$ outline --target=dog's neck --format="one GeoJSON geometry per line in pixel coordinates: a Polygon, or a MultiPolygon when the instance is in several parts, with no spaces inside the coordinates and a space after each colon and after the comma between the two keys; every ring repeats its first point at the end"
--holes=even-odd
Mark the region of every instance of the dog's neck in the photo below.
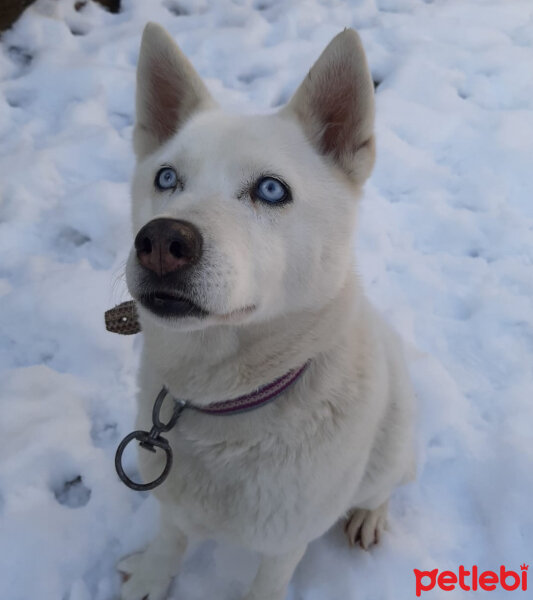
{"type": "Polygon", "coordinates": [[[259,388],[293,369],[300,367],[307,361],[337,345],[347,330],[347,316],[358,310],[357,301],[362,298],[362,292],[354,293],[358,284],[354,276],[349,276],[345,284],[335,298],[318,310],[295,313],[265,323],[242,326],[214,326],[200,331],[182,332],[159,326],[151,322],[143,323],[144,341],[143,352],[144,358],[174,397],[193,401],[201,405],[233,398],[259,388]]]}

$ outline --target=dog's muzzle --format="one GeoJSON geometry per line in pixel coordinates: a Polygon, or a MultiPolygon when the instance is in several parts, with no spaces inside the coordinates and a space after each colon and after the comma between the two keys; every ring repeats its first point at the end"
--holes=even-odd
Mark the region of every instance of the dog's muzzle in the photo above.
{"type": "Polygon", "coordinates": [[[205,317],[208,313],[204,308],[195,303],[188,292],[187,282],[190,269],[198,264],[202,256],[203,238],[197,227],[190,222],[168,218],[158,218],[151,221],[141,228],[135,239],[134,245],[139,266],[143,273],[141,291],[137,298],[140,303],[154,313],[162,317],[205,317]]]}

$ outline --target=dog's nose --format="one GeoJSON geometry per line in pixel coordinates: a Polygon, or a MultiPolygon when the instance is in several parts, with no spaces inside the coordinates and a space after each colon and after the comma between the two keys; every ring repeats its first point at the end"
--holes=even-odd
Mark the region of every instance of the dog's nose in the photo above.
{"type": "Polygon", "coordinates": [[[138,259],[142,266],[154,272],[160,277],[183,269],[197,262],[201,256],[203,240],[199,230],[190,222],[167,218],[159,218],[151,221],[141,228],[136,237],[134,243],[138,259]]]}

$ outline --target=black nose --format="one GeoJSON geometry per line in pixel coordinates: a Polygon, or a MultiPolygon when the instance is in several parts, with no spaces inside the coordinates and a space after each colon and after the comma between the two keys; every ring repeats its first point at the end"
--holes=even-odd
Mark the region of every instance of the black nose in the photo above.
{"type": "Polygon", "coordinates": [[[203,240],[199,230],[190,222],[166,218],[159,218],[151,221],[138,232],[134,243],[138,259],[142,266],[154,272],[160,277],[167,274],[175,272],[190,266],[197,262],[201,258],[203,240]]]}

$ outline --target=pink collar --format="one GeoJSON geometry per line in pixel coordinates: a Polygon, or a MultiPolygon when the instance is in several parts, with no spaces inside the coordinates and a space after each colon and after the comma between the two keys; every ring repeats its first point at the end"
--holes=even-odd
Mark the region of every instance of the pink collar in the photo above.
{"type": "Polygon", "coordinates": [[[162,388],[155,401],[152,413],[152,421],[153,425],[150,431],[138,430],[132,432],[123,438],[118,447],[115,456],[115,468],[121,480],[129,487],[134,490],[143,491],[151,490],[163,483],[167,477],[173,464],[173,453],[169,443],[161,434],[169,431],[174,427],[184,410],[191,409],[205,414],[226,416],[245,412],[260,408],[278,397],[300,378],[310,364],[310,360],[301,367],[292,370],[270,383],[248,394],[229,400],[209,404],[204,407],[198,406],[186,401],[173,398],[175,404],[172,417],[164,424],[160,419],[160,411],[165,398],[169,393],[166,387],[162,388]],[[151,482],[145,483],[135,482],[125,473],[122,462],[123,450],[134,440],[138,441],[141,448],[155,453],[157,448],[166,455],[165,463],[161,474],[151,482]]]}
{"type": "Polygon", "coordinates": [[[197,406],[187,401],[183,406],[205,414],[226,416],[250,411],[263,406],[274,400],[283,393],[300,378],[309,365],[310,361],[308,361],[302,367],[292,370],[270,383],[248,394],[243,395],[236,398],[209,404],[205,406],[197,406]]]}

